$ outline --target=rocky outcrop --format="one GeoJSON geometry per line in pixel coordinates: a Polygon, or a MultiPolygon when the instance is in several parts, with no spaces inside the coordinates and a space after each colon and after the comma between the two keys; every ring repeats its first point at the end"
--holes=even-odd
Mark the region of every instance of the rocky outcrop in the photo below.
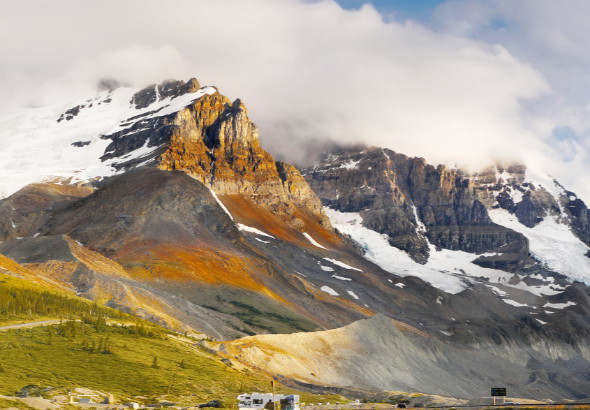
{"type": "MultiPolygon", "coordinates": [[[[475,253],[484,253],[512,243],[512,251],[527,256],[527,244],[522,235],[493,223],[488,216],[485,206],[470,180],[461,176],[458,172],[440,165],[436,167],[429,165],[421,158],[410,158],[387,149],[357,147],[333,152],[328,155],[315,167],[302,170],[312,189],[320,196],[324,205],[343,212],[359,212],[363,219],[363,226],[388,235],[390,244],[409,253],[416,261],[426,262],[429,251],[428,242],[438,247],[475,253]]],[[[505,254],[504,266],[515,268],[520,265],[519,259],[505,254]]]]}
{"type": "Polygon", "coordinates": [[[576,197],[574,193],[568,191],[566,192],[567,200],[565,207],[572,220],[572,231],[585,243],[590,246],[590,211],[582,200],[576,197]]]}
{"type": "Polygon", "coordinates": [[[555,198],[543,187],[526,180],[526,167],[522,165],[514,165],[492,167],[473,175],[464,175],[472,181],[478,196],[488,209],[499,208],[505,209],[516,216],[520,223],[530,228],[541,222],[546,215],[560,215],[560,208],[555,198]]]}
{"type": "MultiPolygon", "coordinates": [[[[239,99],[232,101],[215,91],[198,97],[184,108],[172,114],[157,116],[157,111],[149,113],[153,118],[143,114],[127,120],[127,128],[103,138],[112,140],[102,159],[125,158],[126,154],[143,147],[156,148],[149,157],[128,161],[123,160],[115,166],[121,169],[128,169],[142,163],[149,163],[163,170],[181,170],[208,186],[219,195],[242,195],[255,204],[263,206],[275,213],[283,216],[289,225],[302,230],[304,223],[296,214],[300,209],[315,216],[324,226],[329,227],[329,220],[324,216],[321,203],[295,168],[285,164],[277,164],[269,153],[260,147],[257,127],[249,119],[246,107],[239,99]]],[[[145,108],[159,99],[173,97],[198,90],[198,82],[193,79],[187,83],[179,82],[170,82],[156,86],[151,86],[135,94],[131,102],[137,106],[145,108]]]]}
{"type": "Polygon", "coordinates": [[[188,93],[192,93],[197,91],[201,88],[199,83],[194,77],[187,82],[174,80],[169,80],[159,84],[154,84],[143,89],[134,94],[130,102],[137,109],[141,109],[147,107],[155,102],[168,98],[174,98],[188,93]]]}
{"type": "Polygon", "coordinates": [[[537,181],[532,180],[526,176],[526,167],[522,165],[509,165],[505,166],[500,164],[477,173],[465,176],[472,180],[479,199],[485,204],[487,209],[500,208],[505,209],[516,216],[520,223],[530,228],[535,226],[547,217],[554,217],[570,226],[575,235],[590,247],[590,212],[584,202],[574,193],[565,189],[556,180],[545,181],[545,186],[537,181]]]}
{"type": "Polygon", "coordinates": [[[212,188],[216,193],[224,195],[244,195],[256,204],[268,207],[273,213],[288,216],[290,225],[297,226],[302,225],[294,215],[296,207],[301,207],[319,216],[325,221],[321,204],[295,168],[282,164],[277,165],[271,155],[260,147],[257,127],[249,120],[246,108],[239,99],[232,103],[225,97],[217,93],[202,98],[190,106],[179,112],[172,121],[175,127],[166,150],[161,156],[159,167],[166,170],[182,170],[212,188]]]}
{"type": "MultiPolygon", "coordinates": [[[[277,169],[284,188],[288,195],[294,202],[299,204],[306,209],[311,210],[314,215],[323,215],[323,208],[320,200],[315,194],[305,179],[297,169],[293,165],[282,162],[276,162],[277,169]]],[[[322,220],[322,224],[327,221],[322,220]]]]}

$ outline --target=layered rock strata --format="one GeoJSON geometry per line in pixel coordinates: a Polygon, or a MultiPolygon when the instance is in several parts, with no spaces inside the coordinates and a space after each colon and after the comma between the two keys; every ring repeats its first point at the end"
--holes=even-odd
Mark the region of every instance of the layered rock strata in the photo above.
{"type": "Polygon", "coordinates": [[[510,165],[498,165],[486,169],[478,173],[465,176],[472,180],[478,196],[488,209],[499,208],[504,209],[517,217],[519,222],[527,227],[532,228],[548,217],[554,217],[570,226],[573,233],[586,244],[590,246],[590,212],[584,202],[574,193],[565,189],[557,181],[549,179],[543,183],[533,181],[527,175],[527,170],[525,166],[516,164],[510,165]]]}
{"type": "MultiPolygon", "coordinates": [[[[275,213],[284,216],[288,224],[302,230],[304,223],[296,215],[298,211],[310,213],[324,226],[329,227],[329,222],[323,213],[321,203],[295,168],[287,164],[275,162],[271,155],[260,147],[257,127],[249,119],[246,108],[239,98],[232,102],[216,91],[204,95],[178,111],[171,114],[147,119],[133,118],[128,120],[129,127],[103,138],[111,140],[102,159],[124,158],[126,154],[142,147],[159,147],[152,153],[151,163],[164,170],[181,170],[203,183],[219,195],[243,195],[257,205],[263,206],[275,213]]],[[[131,103],[141,107],[145,107],[161,98],[194,91],[199,83],[194,79],[186,83],[171,83],[149,87],[135,94],[131,103]]],[[[138,166],[138,160],[130,162],[122,161],[116,165],[122,169],[138,166]]]]}
{"type": "Polygon", "coordinates": [[[356,147],[332,152],[314,167],[303,170],[306,180],[321,199],[324,205],[342,212],[359,212],[365,227],[387,235],[391,245],[403,250],[419,262],[426,262],[429,254],[429,243],[442,248],[465,251],[478,254],[491,251],[503,246],[504,259],[495,261],[496,267],[514,269],[522,265],[523,258],[517,256],[527,256],[527,242],[520,234],[493,223],[488,216],[486,208],[471,181],[463,177],[456,171],[440,165],[436,167],[429,165],[421,158],[411,158],[387,149],[356,147]]]}

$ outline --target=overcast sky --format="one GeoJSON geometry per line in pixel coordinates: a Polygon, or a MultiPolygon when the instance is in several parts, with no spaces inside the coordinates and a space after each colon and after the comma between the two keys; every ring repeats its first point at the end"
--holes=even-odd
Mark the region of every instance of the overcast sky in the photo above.
{"type": "Polygon", "coordinates": [[[252,119],[259,126],[262,145],[274,154],[299,162],[306,151],[292,142],[313,139],[320,141],[357,142],[386,147],[413,156],[423,156],[430,162],[478,168],[497,160],[521,161],[545,171],[590,202],[590,155],[590,42],[586,39],[590,1],[584,0],[398,0],[366,2],[360,0],[322,1],[298,0],[180,0],[24,1],[0,0],[0,111],[8,112],[94,92],[98,80],[109,76],[138,87],[166,79],[197,77],[202,85],[215,85],[230,98],[242,98],[252,119]]]}

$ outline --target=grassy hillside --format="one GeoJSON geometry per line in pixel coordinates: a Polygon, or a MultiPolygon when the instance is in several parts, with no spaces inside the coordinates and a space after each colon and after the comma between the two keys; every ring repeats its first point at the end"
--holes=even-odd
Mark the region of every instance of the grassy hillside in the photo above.
{"type": "Polygon", "coordinates": [[[234,370],[215,357],[194,346],[186,339],[177,338],[153,328],[134,326],[108,325],[97,323],[92,324],[72,321],[60,325],[11,331],[0,334],[0,394],[10,395],[28,385],[60,387],[61,392],[79,386],[111,393],[118,397],[146,396],[149,401],[161,396],[173,397],[196,394],[194,400],[214,398],[231,400],[237,391],[264,388],[265,382],[251,374],[234,370]]]}
{"type": "MultiPolygon", "coordinates": [[[[0,332],[0,395],[14,395],[26,386],[38,386],[35,391],[49,397],[62,394],[79,386],[112,394],[121,402],[132,400],[147,403],[165,400],[189,405],[215,399],[221,400],[227,406],[234,406],[238,393],[270,390],[270,376],[246,369],[238,369],[202,347],[197,340],[173,333],[140,319],[68,294],[46,289],[39,285],[5,275],[0,274],[0,323],[28,322],[48,318],[62,318],[60,324],[0,332]]],[[[336,397],[319,397],[297,392],[302,395],[302,401],[342,400],[336,397]]],[[[295,390],[279,388],[283,392],[295,393],[295,390]]]]}
{"type": "Polygon", "coordinates": [[[15,277],[0,273],[0,326],[50,318],[56,319],[85,316],[100,317],[134,321],[139,320],[132,316],[58,290],[49,289],[39,284],[31,282],[15,277]]]}

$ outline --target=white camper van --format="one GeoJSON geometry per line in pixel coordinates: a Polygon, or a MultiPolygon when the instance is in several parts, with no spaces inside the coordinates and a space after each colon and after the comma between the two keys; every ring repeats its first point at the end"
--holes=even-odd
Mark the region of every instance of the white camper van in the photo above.
{"type": "MultiPolygon", "coordinates": [[[[265,409],[265,407],[269,402],[272,403],[273,399],[273,393],[252,393],[250,394],[241,394],[237,397],[238,401],[238,408],[241,410],[260,410],[265,409]]],[[[275,395],[275,399],[277,402],[277,409],[286,410],[300,410],[299,403],[299,395],[275,395]]]]}

